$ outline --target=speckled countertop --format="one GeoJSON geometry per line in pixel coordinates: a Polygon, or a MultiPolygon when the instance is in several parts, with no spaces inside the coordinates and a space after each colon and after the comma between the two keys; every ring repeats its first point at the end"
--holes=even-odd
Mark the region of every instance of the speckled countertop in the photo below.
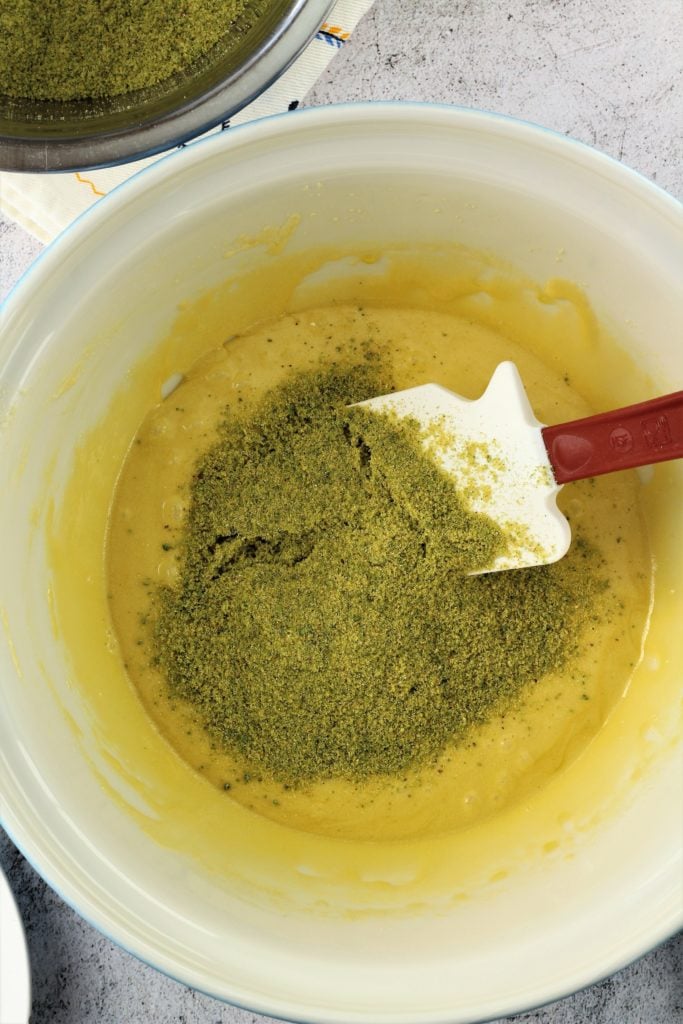
{"type": "MultiPolygon", "coordinates": [[[[548,126],[588,143],[630,165],[683,199],[683,0],[379,0],[307,98],[311,104],[370,99],[435,100],[503,112],[548,126]]],[[[119,949],[84,922],[44,885],[8,839],[0,832],[0,861],[16,894],[27,932],[34,982],[33,1024],[260,1024],[265,1018],[226,1006],[166,978],[119,949]]],[[[679,935],[618,975],[566,1000],[513,1019],[519,1024],[683,1024],[683,936],[679,935]]],[[[0,297],[41,249],[40,244],[16,226],[0,219],[0,297]]]]}

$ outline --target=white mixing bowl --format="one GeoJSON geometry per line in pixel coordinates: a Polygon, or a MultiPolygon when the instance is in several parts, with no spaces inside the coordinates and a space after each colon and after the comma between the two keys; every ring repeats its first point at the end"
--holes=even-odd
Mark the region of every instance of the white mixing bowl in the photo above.
{"type": "MultiPolygon", "coordinates": [[[[369,246],[406,242],[453,242],[493,250],[536,279],[561,274],[578,282],[661,392],[680,388],[683,371],[683,214],[672,198],[619,164],[581,145],[528,125],[482,113],[434,106],[364,105],[306,111],[257,123],[199,143],[141,173],[95,206],[49,248],[15,290],[4,309],[0,347],[0,533],[4,539],[0,583],[0,786],[4,826],[39,872],[79,913],[135,954],[181,981],[257,1011],[302,1021],[423,1024],[483,1020],[515,1012],[560,997],[618,969],[671,935],[682,924],[680,686],[682,665],[680,628],[660,629],[661,672],[619,777],[629,795],[603,821],[581,832],[569,857],[549,857],[440,912],[422,907],[388,917],[379,913],[327,916],[234,894],[210,871],[155,838],[133,813],[135,766],[119,764],[107,744],[106,725],[91,714],[51,615],[49,524],[82,437],[101,417],[129,371],[169,327],[179,304],[245,267],[265,238],[272,257],[288,233],[287,251],[320,245],[369,246]],[[297,214],[283,237],[258,233],[297,214]]],[[[683,471],[669,466],[670,513],[658,527],[661,586],[672,590],[683,576],[680,514],[683,471]]]]}

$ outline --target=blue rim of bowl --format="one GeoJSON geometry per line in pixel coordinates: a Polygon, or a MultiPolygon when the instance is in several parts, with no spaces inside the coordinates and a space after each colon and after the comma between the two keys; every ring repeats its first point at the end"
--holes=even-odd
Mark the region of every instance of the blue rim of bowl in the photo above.
{"type": "MultiPolygon", "coordinates": [[[[15,839],[11,832],[0,821],[0,826],[27,862],[36,873],[62,901],[88,925],[119,949],[123,950],[137,961],[175,983],[214,1000],[220,1004],[251,1013],[257,1013],[285,1024],[328,1024],[324,1017],[306,1019],[283,1016],[271,1010],[261,1010],[257,1006],[244,1004],[233,999],[229,999],[197,986],[192,986],[134,950],[102,928],[48,880],[15,839]]],[[[619,974],[626,969],[640,962],[663,946],[678,934],[683,934],[683,920],[681,926],[657,941],[647,949],[614,969],[598,976],[585,984],[554,997],[506,1013],[506,1017],[537,1011],[560,1001],[577,996],[619,974]]],[[[466,1024],[503,1024],[500,1015],[473,1018],[466,1024]]],[[[432,1019],[428,1024],[452,1024],[452,1018],[432,1019]]],[[[30,957],[30,945],[26,939],[28,952],[30,957]]]]}
{"type": "Polygon", "coordinates": [[[683,219],[683,198],[679,200],[645,175],[607,154],[580,140],[539,124],[509,115],[457,105],[419,101],[388,100],[378,101],[346,102],[321,106],[300,107],[295,110],[276,113],[232,127],[226,132],[214,133],[194,138],[187,144],[170,151],[158,152],[158,159],[144,167],[140,168],[79,214],[51,240],[20,276],[0,304],[0,310],[4,309],[18,290],[67,234],[82,228],[85,218],[104,217],[112,201],[119,199],[122,191],[138,185],[149,176],[167,171],[169,160],[190,160],[202,146],[229,147],[235,139],[262,130],[260,126],[280,122],[294,124],[300,119],[352,112],[362,114],[377,109],[449,112],[487,121],[495,125],[509,125],[547,138],[614,170],[646,191],[650,197],[667,206],[670,214],[683,219]]]}
{"type": "MultiPolygon", "coordinates": [[[[0,313],[19,299],[37,270],[52,259],[52,253],[68,235],[87,231],[91,223],[107,220],[110,203],[120,201],[122,193],[155,185],[148,180],[156,175],[162,179],[172,170],[168,162],[201,158],[198,147],[230,148],[236,136],[242,137],[261,132],[263,125],[287,121],[293,128],[299,120],[335,116],[350,113],[368,117],[377,109],[399,112],[427,110],[511,128],[546,138],[618,173],[634,183],[678,218],[683,232],[683,203],[641,173],[587,144],[549,128],[508,115],[448,104],[398,100],[335,104],[303,108],[276,114],[237,126],[226,133],[199,138],[183,149],[167,153],[152,164],[140,169],[80,214],[52,240],[19,278],[0,306],[0,313]]],[[[28,863],[65,904],[87,923],[115,945],[169,979],[203,994],[221,1003],[291,1024],[339,1024],[341,1017],[319,1015],[302,1018],[283,1016],[274,1008],[256,1001],[247,1004],[194,985],[156,964],[79,907],[76,898],[64,892],[36,862],[1,817],[0,825],[28,863]]],[[[622,955],[612,966],[577,986],[571,984],[541,1001],[501,1011],[509,1016],[533,1011],[582,992],[604,981],[658,949],[683,929],[683,909],[678,920],[669,925],[645,948],[634,954],[622,955]]],[[[501,1018],[499,1012],[493,1017],[473,1017],[467,1024],[493,1024],[501,1018]]],[[[425,1024],[452,1024],[453,1018],[446,1016],[424,1018],[425,1024]]],[[[391,1024],[396,1018],[380,1018],[381,1024],[391,1024]]],[[[355,1010],[348,1020],[359,1020],[355,1010]]]]}

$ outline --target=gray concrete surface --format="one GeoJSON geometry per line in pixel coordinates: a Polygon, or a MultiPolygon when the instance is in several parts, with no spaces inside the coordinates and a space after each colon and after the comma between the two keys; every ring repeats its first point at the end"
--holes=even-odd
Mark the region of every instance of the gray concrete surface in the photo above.
{"type": "MultiPolygon", "coordinates": [[[[436,100],[497,111],[534,121],[591,144],[634,167],[679,198],[683,198],[683,49],[683,0],[377,0],[373,8],[308,97],[309,103],[386,99],[436,100]]],[[[85,923],[46,886],[1,832],[0,860],[15,891],[26,926],[34,979],[33,1024],[260,1024],[265,1018],[223,1005],[167,979],[119,949],[85,923]]],[[[679,935],[618,975],[551,1006],[513,1018],[520,1024],[683,1024],[683,936],[679,935]]],[[[20,228],[0,219],[0,297],[42,248],[20,228]]]]}

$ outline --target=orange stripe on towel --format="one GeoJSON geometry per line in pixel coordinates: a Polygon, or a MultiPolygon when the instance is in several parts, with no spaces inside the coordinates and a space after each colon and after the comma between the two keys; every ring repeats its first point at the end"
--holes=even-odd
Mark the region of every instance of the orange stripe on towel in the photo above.
{"type": "Polygon", "coordinates": [[[346,40],[350,37],[350,33],[343,30],[340,26],[332,25],[328,23],[324,23],[321,28],[321,31],[326,32],[341,39],[346,40]]]}
{"type": "Polygon", "coordinates": [[[75,172],[75,176],[80,183],[84,184],[89,186],[94,194],[98,196],[103,196],[107,193],[102,192],[97,189],[92,181],[81,176],[80,172],[75,172]]]}

